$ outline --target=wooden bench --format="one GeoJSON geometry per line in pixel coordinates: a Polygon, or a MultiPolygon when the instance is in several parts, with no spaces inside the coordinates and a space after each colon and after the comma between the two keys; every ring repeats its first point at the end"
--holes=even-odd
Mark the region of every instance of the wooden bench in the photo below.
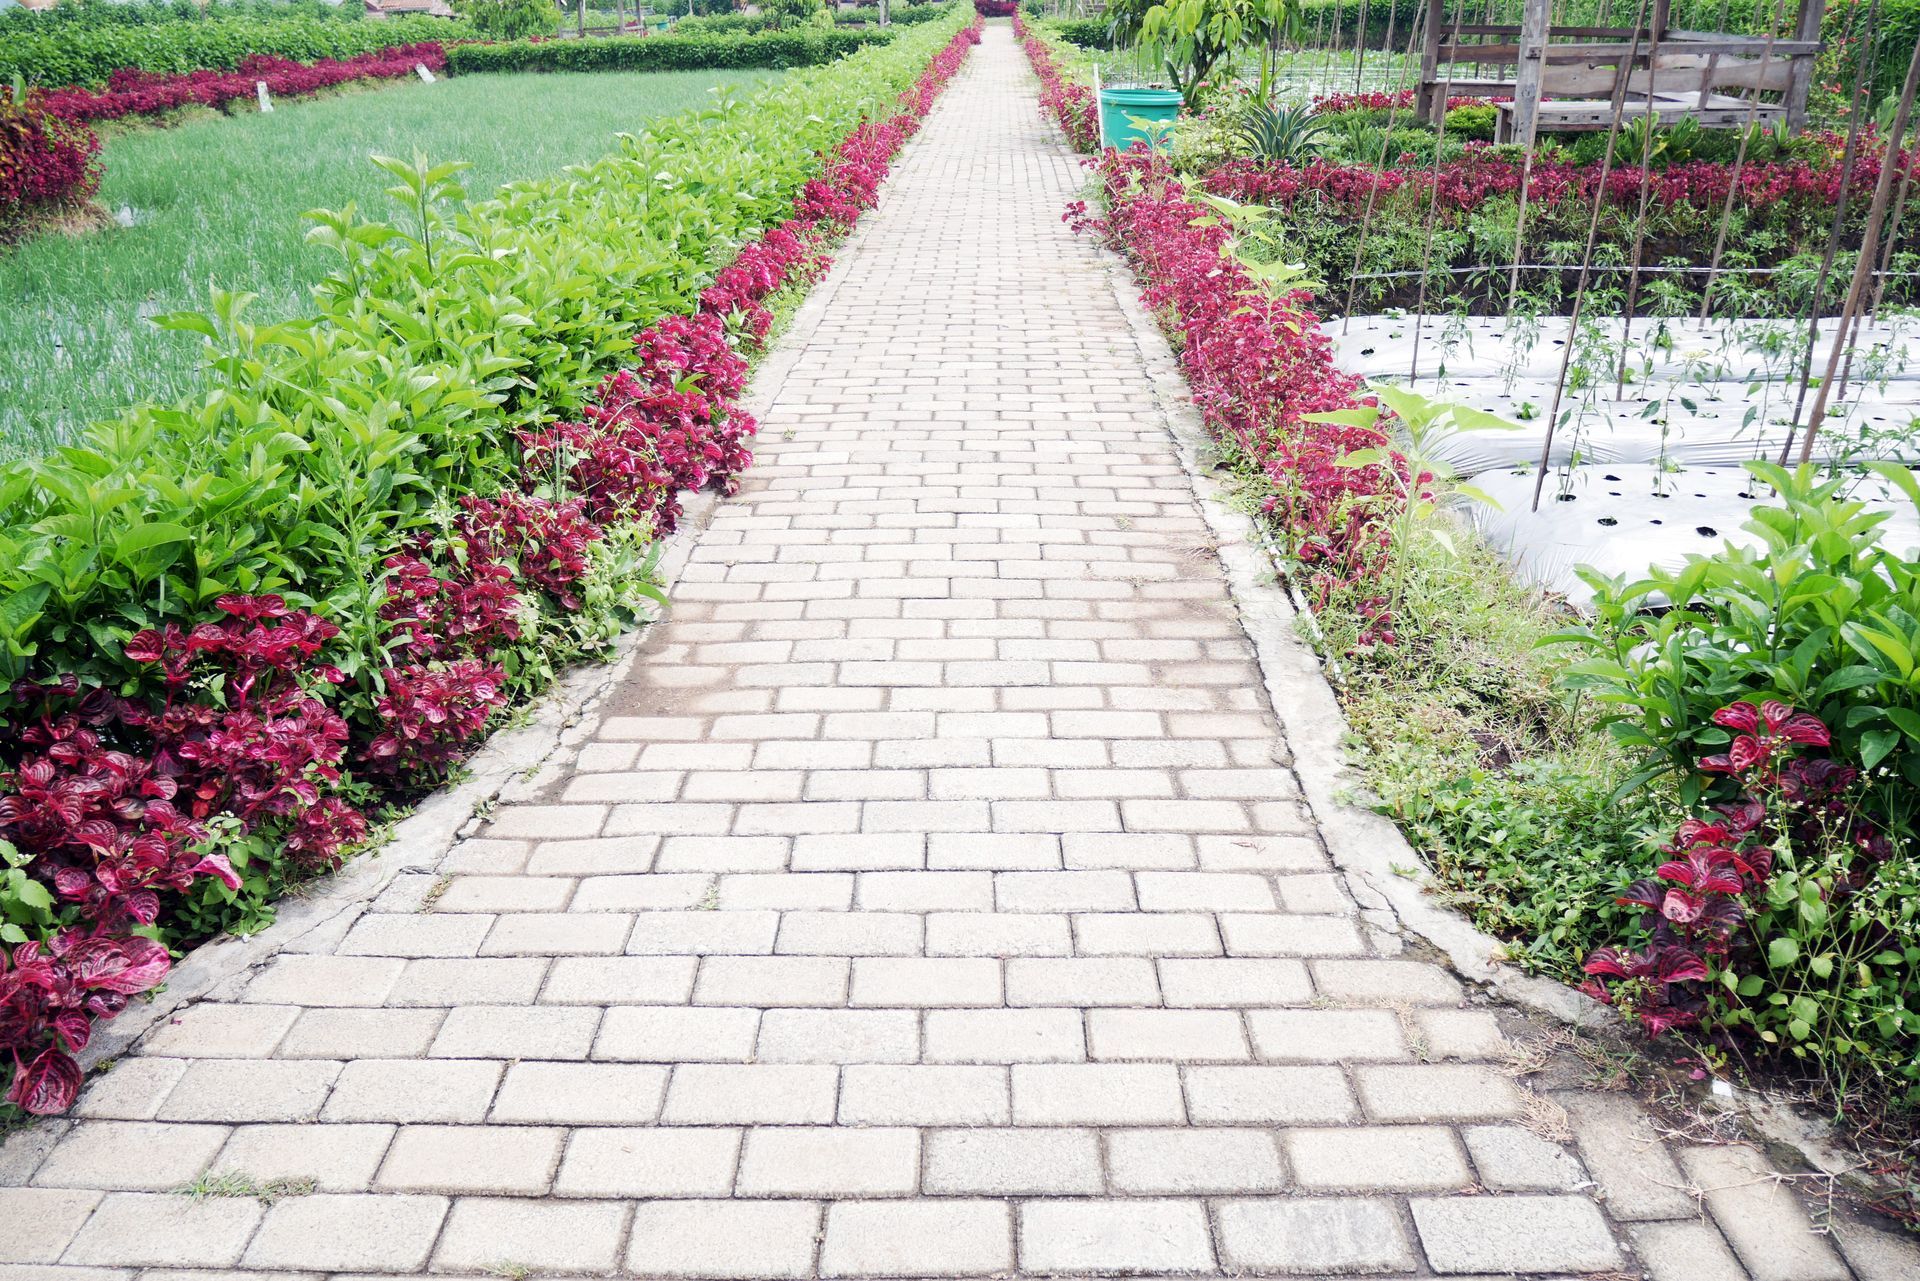
{"type": "MultiPolygon", "coordinates": [[[[1660,125],[1670,125],[1690,116],[1707,128],[1744,128],[1750,117],[1756,124],[1769,125],[1788,114],[1782,104],[1761,102],[1757,107],[1745,98],[1712,93],[1679,93],[1655,92],[1650,105],[1646,96],[1628,95],[1621,108],[1622,124],[1652,113],[1660,125]]],[[[1537,133],[1608,130],[1612,120],[1612,102],[1608,99],[1545,100],[1538,104],[1537,133]]],[[[1497,102],[1496,142],[1518,142],[1515,128],[1516,102],[1497,102]]]]}

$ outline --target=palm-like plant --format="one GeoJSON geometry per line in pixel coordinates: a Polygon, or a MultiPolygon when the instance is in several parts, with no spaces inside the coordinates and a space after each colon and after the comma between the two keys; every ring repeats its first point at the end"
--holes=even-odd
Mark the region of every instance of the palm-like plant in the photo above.
{"type": "Polygon", "coordinates": [[[1309,108],[1297,105],[1276,107],[1268,102],[1255,100],[1247,109],[1239,125],[1239,135],[1257,159],[1296,163],[1318,150],[1322,144],[1320,137],[1330,129],[1328,122],[1313,116],[1309,108]]]}

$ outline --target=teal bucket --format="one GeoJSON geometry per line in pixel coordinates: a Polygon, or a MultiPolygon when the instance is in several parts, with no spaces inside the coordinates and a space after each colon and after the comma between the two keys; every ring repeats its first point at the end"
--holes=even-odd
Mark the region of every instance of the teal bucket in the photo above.
{"type": "Polygon", "coordinates": [[[1098,94],[1106,145],[1125,151],[1135,141],[1151,141],[1150,135],[1132,123],[1135,118],[1158,124],[1172,122],[1179,114],[1183,99],[1177,90],[1152,88],[1102,88],[1098,94]]]}

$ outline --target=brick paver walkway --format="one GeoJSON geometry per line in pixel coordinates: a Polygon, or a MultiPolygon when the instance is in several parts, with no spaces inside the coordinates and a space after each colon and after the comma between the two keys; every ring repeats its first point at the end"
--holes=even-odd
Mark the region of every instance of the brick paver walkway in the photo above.
{"type": "Polygon", "coordinates": [[[1305,814],[1252,654],[1101,255],[1059,222],[1081,173],[1036,114],[1033,82],[1004,25],[995,24],[903,160],[882,206],[853,242],[763,428],[757,465],[699,542],[670,621],[658,629],[573,771],[543,803],[505,806],[432,877],[404,879],[322,951],[278,956],[224,1001],[191,1006],[94,1086],[58,1143],[19,1137],[0,1170],[0,1277],[99,1278],[367,1273],[760,1278],[1635,1270],[1626,1223],[1660,1276],[1740,1276],[1722,1236],[1683,1188],[1710,1186],[1728,1238],[1770,1278],[1846,1277],[1785,1190],[1744,1170],[1742,1149],[1692,1149],[1684,1176],[1622,1097],[1566,1095],[1580,1151],[1541,1138],[1564,1120],[1515,1081],[1495,1011],[1364,924],[1305,814]],[[307,1195],[183,1197],[177,1188],[217,1171],[317,1183],[307,1195]]]}

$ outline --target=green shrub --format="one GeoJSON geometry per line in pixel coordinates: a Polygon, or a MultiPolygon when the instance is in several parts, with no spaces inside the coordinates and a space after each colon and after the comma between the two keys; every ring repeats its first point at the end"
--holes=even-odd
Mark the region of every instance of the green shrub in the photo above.
{"type": "Polygon", "coordinates": [[[36,10],[18,6],[0,10],[0,33],[122,26],[145,26],[222,18],[282,19],[304,17],[327,21],[358,21],[366,15],[363,5],[331,2],[327,0],[209,0],[204,5],[198,0],[63,0],[49,8],[36,10]]]}
{"type": "Polygon", "coordinates": [[[284,19],[218,18],[153,25],[120,24],[17,32],[10,28],[0,35],[0,83],[18,75],[31,84],[50,87],[103,84],[112,72],[124,68],[176,74],[202,69],[231,69],[252,54],[267,54],[307,62],[322,58],[344,59],[388,47],[428,41],[449,41],[473,37],[473,28],[464,23],[427,17],[400,17],[369,23],[297,17],[284,19]]]}
{"type": "Polygon", "coordinates": [[[32,671],[118,672],[126,639],[138,628],[200,617],[222,592],[277,592],[338,622],[348,679],[366,683],[381,661],[383,559],[418,532],[443,529],[458,495],[492,492],[518,473],[511,440],[516,429],[577,415],[603,377],[629,357],[633,333],[669,315],[687,313],[737,247],[784,215],[802,183],[820,173],[823,155],[861,120],[884,115],[961,23],[959,17],[913,29],[824,69],[791,73],[745,101],[727,97],[627,137],[618,153],[547,180],[512,184],[492,198],[468,204],[453,185],[457,170],[420,159],[397,175],[398,216],[390,225],[351,208],[317,212],[310,239],[340,255],[340,267],[317,287],[312,319],[257,327],[246,321],[244,296],[218,295],[210,312],[161,317],[162,325],[201,336],[207,353],[200,385],[174,403],[139,405],[50,456],[0,467],[0,681],[32,671]]]}
{"type": "Polygon", "coordinates": [[[1454,107],[1445,113],[1445,132],[1457,140],[1492,140],[1495,135],[1497,120],[1497,110],[1492,104],[1454,107]]]}
{"type": "Polygon", "coordinates": [[[1074,19],[1056,21],[1048,24],[1048,32],[1067,42],[1083,48],[1105,50],[1113,47],[1109,24],[1102,19],[1074,19]]]}
{"type": "MultiPolygon", "coordinates": [[[[1695,770],[1697,760],[1725,749],[1733,735],[1712,720],[1715,711],[1737,701],[1778,700],[1817,716],[1832,732],[1831,756],[1869,774],[1869,814],[1880,830],[1901,843],[1910,838],[1920,793],[1920,565],[1881,541],[1887,516],[1843,498],[1846,479],[1823,480],[1808,466],[1793,473],[1769,464],[1747,463],[1757,486],[1773,486],[1782,505],[1757,507],[1744,527],[1762,541],[1758,549],[1728,545],[1714,556],[1691,556],[1680,570],[1653,569],[1639,581],[1581,571],[1595,593],[1595,622],[1556,635],[1589,655],[1568,668],[1562,683],[1599,701],[1614,737],[1643,757],[1642,777],[1677,776],[1687,804],[1722,798],[1725,792],[1695,770]]],[[[1875,467],[1920,505],[1920,486],[1904,468],[1875,467]]]]}
{"type": "Polygon", "coordinates": [[[896,37],[890,29],[868,29],[771,31],[752,35],[632,36],[450,46],[447,50],[448,68],[452,73],[572,71],[655,71],[739,68],[782,68],[819,66],[866,47],[886,44],[896,37]]]}
{"type": "Polygon", "coordinates": [[[490,40],[515,40],[552,33],[558,29],[560,16],[551,0],[459,0],[455,7],[481,37],[490,40]]]}

